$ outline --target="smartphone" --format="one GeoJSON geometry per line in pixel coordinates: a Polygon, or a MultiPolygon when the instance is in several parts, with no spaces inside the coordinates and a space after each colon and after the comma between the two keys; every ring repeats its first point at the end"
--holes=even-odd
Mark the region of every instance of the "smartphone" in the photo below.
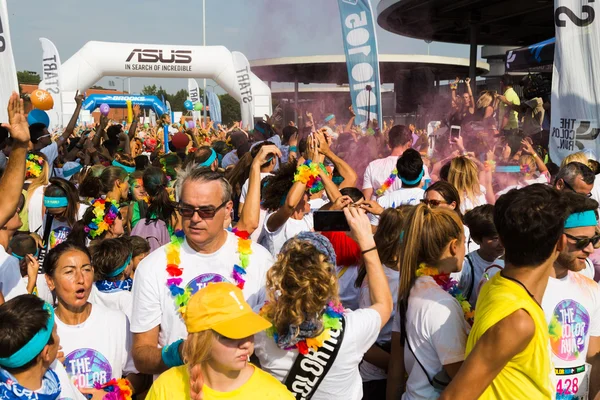
{"type": "Polygon", "coordinates": [[[349,226],[343,211],[339,210],[340,211],[315,211],[313,215],[314,225],[314,230],[318,232],[319,231],[350,231],[349,226]]]}
{"type": "Polygon", "coordinates": [[[456,125],[452,125],[450,131],[450,138],[451,140],[456,139],[460,136],[461,131],[461,127],[456,125]]]}

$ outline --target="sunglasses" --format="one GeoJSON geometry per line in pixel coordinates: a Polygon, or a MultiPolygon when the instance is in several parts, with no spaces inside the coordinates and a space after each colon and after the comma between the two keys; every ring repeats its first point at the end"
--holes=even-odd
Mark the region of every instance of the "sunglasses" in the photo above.
{"type": "Polygon", "coordinates": [[[421,203],[426,205],[432,207],[432,208],[437,207],[443,204],[448,204],[447,202],[438,200],[433,200],[421,199],[420,201],[421,203]]]}
{"type": "Polygon", "coordinates": [[[566,233],[564,233],[566,237],[570,239],[575,241],[575,246],[578,250],[582,250],[586,248],[591,242],[594,247],[599,243],[600,239],[600,235],[597,235],[590,238],[582,238],[576,237],[566,233]]]}
{"type": "Polygon", "coordinates": [[[180,204],[178,208],[179,213],[185,218],[193,218],[194,214],[198,213],[198,216],[202,219],[210,219],[214,218],[215,214],[229,202],[227,200],[217,207],[211,206],[202,206],[196,208],[188,205],[184,205],[180,204]]]}
{"type": "MultiPolygon", "coordinates": [[[[562,180],[565,187],[570,190],[576,193],[580,194],[582,193],[577,192],[573,187],[564,180],[562,180]]],[[[582,194],[586,196],[587,197],[591,197],[592,195],[590,191],[590,193],[584,194],[582,194]]]]}

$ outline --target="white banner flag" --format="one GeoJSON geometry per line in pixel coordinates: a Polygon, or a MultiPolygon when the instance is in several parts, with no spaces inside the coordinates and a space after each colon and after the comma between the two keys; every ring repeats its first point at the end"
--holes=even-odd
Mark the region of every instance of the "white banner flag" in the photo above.
{"type": "Polygon", "coordinates": [[[7,0],[0,0],[0,122],[8,123],[7,107],[8,101],[13,91],[18,93],[19,91],[16,70],[11,43],[9,27],[7,4],[7,0]]]}
{"type": "MultiPolygon", "coordinates": [[[[190,99],[194,105],[199,102],[201,102],[201,100],[199,88],[197,81],[194,79],[190,78],[189,80],[188,78],[188,90],[190,99]]],[[[192,113],[194,121],[194,123],[199,119],[201,115],[201,111],[193,111],[192,113]]]]}
{"type": "Polygon", "coordinates": [[[61,81],[60,77],[61,65],[60,57],[55,45],[48,39],[44,38],[40,38],[43,52],[42,69],[42,80],[38,88],[48,91],[54,99],[54,105],[53,109],[47,111],[50,119],[50,123],[49,130],[51,131],[57,128],[61,129],[65,126],[63,125],[62,102],[62,95],[60,83],[61,81]]]}
{"type": "Polygon", "coordinates": [[[237,87],[242,99],[241,108],[242,121],[244,129],[250,130],[254,129],[254,101],[251,84],[250,66],[248,61],[244,54],[234,51],[232,54],[234,67],[236,71],[237,87]]]}
{"type": "Polygon", "coordinates": [[[600,156],[600,145],[597,139],[599,133],[600,113],[600,76],[596,71],[600,66],[600,29],[595,17],[594,3],[587,0],[555,0],[555,23],[556,39],[553,72],[552,92],[551,127],[549,148],[552,161],[558,165],[569,154],[587,149],[593,150],[597,158],[600,156]]]}

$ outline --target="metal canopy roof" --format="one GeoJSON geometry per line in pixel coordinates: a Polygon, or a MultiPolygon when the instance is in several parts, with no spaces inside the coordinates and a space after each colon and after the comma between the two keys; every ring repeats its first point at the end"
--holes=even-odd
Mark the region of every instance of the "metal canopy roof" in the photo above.
{"type": "MultiPolygon", "coordinates": [[[[299,83],[309,84],[314,83],[321,83],[344,84],[348,83],[348,76],[345,55],[331,55],[325,56],[291,57],[255,60],[250,62],[252,72],[264,81],[285,82],[294,82],[297,78],[299,83]]],[[[379,54],[379,60],[382,83],[395,83],[398,73],[426,67],[430,67],[440,80],[453,79],[458,76],[468,76],[469,66],[469,60],[465,58],[421,55],[399,55],[379,54]]],[[[489,71],[490,67],[488,63],[477,61],[477,74],[482,75],[489,71]]]]}
{"type": "Polygon", "coordinates": [[[470,23],[478,24],[479,29],[477,43],[488,45],[525,45],[542,41],[554,37],[554,0],[381,0],[377,8],[379,25],[390,32],[419,39],[466,44],[470,44],[470,23]]]}

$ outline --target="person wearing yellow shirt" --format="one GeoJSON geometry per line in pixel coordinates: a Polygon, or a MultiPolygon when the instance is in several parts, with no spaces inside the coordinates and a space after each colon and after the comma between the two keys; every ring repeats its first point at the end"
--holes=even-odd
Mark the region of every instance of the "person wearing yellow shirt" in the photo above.
{"type": "Polygon", "coordinates": [[[500,122],[501,130],[505,131],[506,134],[513,134],[517,133],[519,126],[518,113],[513,106],[520,106],[520,98],[513,88],[512,81],[513,78],[509,75],[504,75],[501,79],[501,83],[505,90],[503,96],[499,96],[502,103],[500,106],[500,115],[501,117],[500,122]]]}
{"type": "Polygon", "coordinates": [[[482,287],[476,306],[475,321],[467,341],[466,358],[459,372],[440,396],[441,400],[459,399],[463,400],[478,399],[488,400],[513,399],[549,399],[555,397],[554,370],[551,360],[548,326],[541,304],[555,260],[567,244],[563,234],[566,217],[567,203],[563,194],[546,185],[535,184],[519,190],[514,189],[499,198],[495,205],[494,220],[500,239],[505,248],[505,268],[482,287]]]}
{"type": "Polygon", "coordinates": [[[294,398],[284,385],[267,373],[248,362],[254,348],[253,335],[271,326],[269,322],[253,312],[244,298],[241,289],[230,283],[223,282],[210,284],[193,295],[189,301],[184,319],[189,335],[183,346],[182,354],[185,364],[166,371],[155,381],[145,400],[185,399],[198,400],[228,399],[233,400],[251,399],[286,400],[294,398]]]}

